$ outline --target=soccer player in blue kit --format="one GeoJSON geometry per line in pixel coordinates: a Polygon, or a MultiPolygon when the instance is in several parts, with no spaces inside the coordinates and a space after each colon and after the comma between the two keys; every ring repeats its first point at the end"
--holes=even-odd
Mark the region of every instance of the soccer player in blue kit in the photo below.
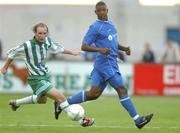
{"type": "MultiPolygon", "coordinates": [[[[117,59],[118,55],[118,50],[122,50],[123,51],[129,56],[131,52],[129,47],[126,47],[119,44],[117,34],[115,27],[112,22],[108,20],[108,15],[107,17],[108,10],[106,5],[107,4],[102,1],[101,1],[96,4],[96,7],[95,12],[98,18],[89,28],[84,38],[82,43],[82,47],[81,47],[83,51],[93,52],[97,52],[97,54],[94,63],[94,68],[91,73],[91,89],[88,91],[83,91],[72,96],[71,96],[67,99],[69,103],[69,104],[73,104],[80,103],[96,99],[101,95],[108,83],[116,90],[119,96],[119,100],[123,107],[127,110],[129,114],[134,120],[136,126],[140,129],[149,122],[153,116],[153,114],[145,115],[147,116],[142,116],[138,115],[131,99],[127,94],[127,90],[124,86],[124,85],[120,71],[119,71],[117,59]]],[[[61,113],[61,109],[57,108],[55,102],[55,116],[57,120],[59,115],[61,113]]]]}

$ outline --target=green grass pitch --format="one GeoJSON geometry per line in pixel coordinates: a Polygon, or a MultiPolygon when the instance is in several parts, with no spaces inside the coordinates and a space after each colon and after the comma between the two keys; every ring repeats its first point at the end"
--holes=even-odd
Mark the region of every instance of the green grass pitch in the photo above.
{"type": "Polygon", "coordinates": [[[95,122],[94,126],[86,128],[79,126],[77,122],[72,121],[66,117],[65,113],[62,113],[59,120],[55,120],[53,114],[53,101],[48,99],[48,103],[43,105],[24,105],[20,107],[17,111],[12,112],[7,102],[11,99],[20,98],[28,95],[23,94],[18,94],[14,95],[10,94],[0,94],[0,133],[180,133],[180,97],[132,97],[137,109],[139,114],[147,114],[153,112],[154,116],[151,122],[146,126],[140,130],[135,127],[134,123],[128,114],[119,103],[117,96],[103,96],[95,101],[82,104],[86,111],[86,116],[95,118],[95,122]]]}

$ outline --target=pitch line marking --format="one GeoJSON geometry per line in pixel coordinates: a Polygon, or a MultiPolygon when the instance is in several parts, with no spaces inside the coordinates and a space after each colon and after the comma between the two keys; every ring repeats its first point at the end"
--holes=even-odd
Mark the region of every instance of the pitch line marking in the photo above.
{"type": "MultiPolygon", "coordinates": [[[[44,125],[28,124],[0,124],[0,127],[57,127],[62,128],[60,127],[65,128],[78,128],[82,126],[78,125],[44,125]]],[[[132,128],[136,129],[136,127],[134,126],[125,126],[113,125],[115,126],[111,125],[95,125],[91,127],[94,128],[114,128],[129,129],[134,129],[132,128]]],[[[152,127],[148,126],[147,126],[144,128],[151,129],[180,129],[180,127],[176,126],[166,127],[150,126],[152,127]]]]}

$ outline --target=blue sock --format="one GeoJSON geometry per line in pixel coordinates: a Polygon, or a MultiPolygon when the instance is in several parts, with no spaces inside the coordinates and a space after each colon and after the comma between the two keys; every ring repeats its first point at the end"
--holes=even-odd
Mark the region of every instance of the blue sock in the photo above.
{"type": "Polygon", "coordinates": [[[74,95],[67,98],[68,103],[71,104],[75,104],[85,102],[86,100],[85,92],[83,91],[81,92],[80,92],[74,95]]]}
{"type": "Polygon", "coordinates": [[[140,121],[141,119],[141,118],[137,113],[135,108],[133,104],[133,103],[128,95],[124,95],[126,96],[122,96],[120,100],[120,102],[125,109],[127,110],[130,115],[134,120],[137,125],[140,121]]]}

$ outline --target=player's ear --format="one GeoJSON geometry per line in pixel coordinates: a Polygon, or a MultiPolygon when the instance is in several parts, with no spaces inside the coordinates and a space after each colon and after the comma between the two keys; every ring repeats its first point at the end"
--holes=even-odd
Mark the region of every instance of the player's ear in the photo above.
{"type": "Polygon", "coordinates": [[[97,14],[96,9],[95,11],[96,16],[97,14]]]}

